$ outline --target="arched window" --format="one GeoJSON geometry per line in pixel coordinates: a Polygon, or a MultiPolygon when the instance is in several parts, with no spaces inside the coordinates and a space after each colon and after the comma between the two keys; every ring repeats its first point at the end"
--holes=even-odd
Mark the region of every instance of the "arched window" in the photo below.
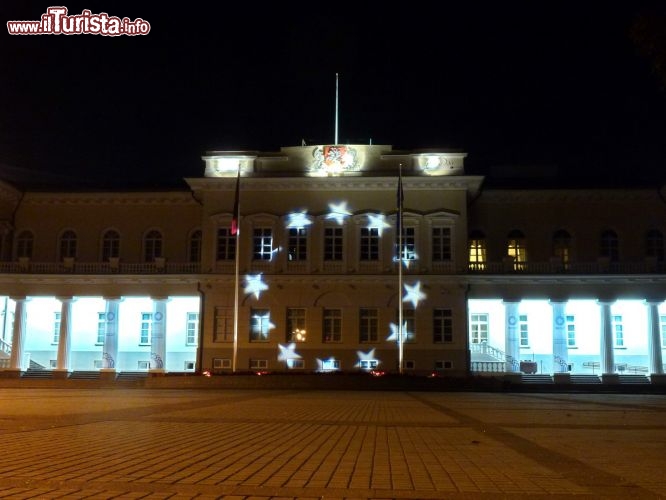
{"type": "Polygon", "coordinates": [[[571,253],[571,235],[565,230],[560,229],[560,230],[554,232],[552,238],[552,255],[560,261],[566,269],[570,261],[571,253]]]}
{"type": "Polygon", "coordinates": [[[663,262],[665,258],[665,254],[664,239],[663,234],[659,230],[653,229],[646,232],[646,256],[656,258],[657,262],[663,262]]]}
{"type": "Polygon", "coordinates": [[[32,231],[24,230],[19,233],[17,237],[16,244],[16,254],[17,258],[32,258],[33,252],[34,241],[34,237],[32,231]]]}
{"type": "Polygon", "coordinates": [[[188,246],[188,258],[189,262],[193,263],[200,262],[201,257],[202,234],[201,230],[194,230],[190,235],[188,246]]]}
{"type": "Polygon", "coordinates": [[[154,262],[156,258],[162,257],[162,248],[163,244],[161,231],[156,230],[151,230],[145,235],[144,240],[144,262],[154,262]]]}
{"type": "Polygon", "coordinates": [[[61,235],[59,244],[60,260],[67,258],[76,258],[77,250],[77,237],[75,232],[71,230],[65,230],[61,235]]]}
{"type": "Polygon", "coordinates": [[[119,258],[120,240],[120,236],[118,232],[114,230],[108,230],[103,234],[102,241],[102,262],[108,262],[112,258],[119,258]]]}
{"type": "Polygon", "coordinates": [[[602,232],[600,238],[600,247],[599,256],[607,258],[612,262],[617,262],[619,259],[619,242],[617,234],[611,230],[607,230],[602,232]]]}
{"type": "Polygon", "coordinates": [[[476,230],[469,233],[469,269],[475,271],[484,270],[486,267],[486,237],[483,232],[476,230]]]}
{"type": "Polygon", "coordinates": [[[527,260],[525,236],[520,230],[512,230],[507,237],[507,255],[513,258],[514,262],[514,270],[525,270],[527,260]]]}

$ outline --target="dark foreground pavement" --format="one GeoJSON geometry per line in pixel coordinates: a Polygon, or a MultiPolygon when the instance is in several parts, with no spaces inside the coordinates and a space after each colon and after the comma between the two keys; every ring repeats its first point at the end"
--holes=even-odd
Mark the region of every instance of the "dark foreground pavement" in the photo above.
{"type": "Polygon", "coordinates": [[[132,499],[295,498],[565,498],[659,498],[666,493],[666,397],[656,394],[478,393],[458,392],[152,389],[119,387],[98,389],[26,388],[0,388],[0,498],[132,499]]]}

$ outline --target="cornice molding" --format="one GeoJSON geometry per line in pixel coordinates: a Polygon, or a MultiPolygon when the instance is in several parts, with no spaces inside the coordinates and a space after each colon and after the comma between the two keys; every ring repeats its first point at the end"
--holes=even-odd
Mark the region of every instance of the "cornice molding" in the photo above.
{"type": "Polygon", "coordinates": [[[549,203],[556,202],[561,203],[574,202],[578,203],[582,201],[589,202],[605,203],[610,201],[617,202],[644,202],[651,201],[658,202],[660,198],[657,190],[649,189],[557,189],[553,190],[533,189],[500,189],[486,188],[478,199],[477,203],[513,203],[517,202],[534,203],[549,203]]]}
{"type": "Polygon", "coordinates": [[[27,193],[23,203],[27,205],[129,205],[135,206],[148,205],[152,206],[157,205],[191,205],[196,206],[200,205],[192,198],[191,192],[187,191],[177,192],[153,193],[149,192],[143,193],[66,193],[27,193]]]}

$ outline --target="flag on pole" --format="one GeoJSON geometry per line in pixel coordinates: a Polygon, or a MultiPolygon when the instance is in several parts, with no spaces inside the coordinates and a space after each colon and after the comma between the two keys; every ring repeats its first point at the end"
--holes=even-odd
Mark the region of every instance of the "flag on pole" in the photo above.
{"type": "Polygon", "coordinates": [[[231,223],[231,235],[235,235],[238,234],[239,216],[239,197],[240,175],[240,168],[239,166],[236,185],[235,192],[235,196],[234,205],[231,223]]]}
{"type": "MultiPolygon", "coordinates": [[[[401,172],[401,166],[400,164],[398,185],[397,192],[397,211],[396,236],[398,237],[399,247],[403,246],[402,245],[402,216],[404,197],[401,172]]],[[[402,254],[404,249],[400,248],[398,250],[398,258],[399,262],[402,262],[403,255],[402,254]]]]}

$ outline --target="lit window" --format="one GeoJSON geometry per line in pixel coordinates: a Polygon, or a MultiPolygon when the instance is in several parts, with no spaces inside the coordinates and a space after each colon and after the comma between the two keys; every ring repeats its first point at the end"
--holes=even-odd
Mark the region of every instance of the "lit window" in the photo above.
{"type": "Polygon", "coordinates": [[[162,244],[163,246],[162,234],[156,230],[152,230],[147,233],[144,238],[144,262],[154,262],[156,258],[162,258],[162,244]]]}
{"type": "Polygon", "coordinates": [[[270,311],[267,309],[253,309],[251,312],[251,322],[250,341],[255,342],[264,342],[269,340],[269,331],[271,326],[270,321],[270,311]]]}
{"type": "Polygon", "coordinates": [[[470,315],[470,320],[471,342],[475,344],[480,343],[488,343],[489,314],[485,313],[475,313],[470,315]]]}
{"type": "Polygon", "coordinates": [[[201,258],[202,233],[200,230],[196,230],[190,235],[188,249],[188,259],[190,263],[200,262],[201,258]]]}
{"type": "Polygon", "coordinates": [[[556,258],[567,268],[570,261],[571,247],[571,236],[566,230],[558,230],[553,234],[552,245],[552,252],[554,257],[556,258]]]}
{"type": "MultiPolygon", "coordinates": [[[[416,260],[415,243],[415,227],[403,227],[402,232],[402,249],[401,256],[402,260],[416,260]]],[[[399,247],[398,235],[396,235],[395,250],[396,260],[400,260],[399,253],[398,249],[399,247]]]]}
{"type": "Polygon", "coordinates": [[[379,259],[379,228],[360,228],[360,261],[375,261],[379,259]]]}
{"type": "Polygon", "coordinates": [[[112,258],[119,258],[120,240],[120,236],[118,232],[114,230],[108,230],[103,234],[102,241],[102,262],[108,262],[112,258]]]}
{"type": "Polygon", "coordinates": [[[453,341],[453,332],[452,313],[451,309],[435,309],[433,312],[433,343],[449,343],[453,341]]]}
{"type": "Polygon", "coordinates": [[[199,313],[187,312],[186,331],[186,345],[197,345],[197,337],[199,326],[199,313]]]}
{"type": "Polygon", "coordinates": [[[519,315],[519,344],[521,348],[529,348],[529,336],[528,323],[528,319],[527,315],[519,315]]]}
{"type": "Polygon", "coordinates": [[[288,231],[288,259],[291,261],[301,261],[307,259],[307,230],[304,228],[290,228],[288,231]]]}
{"type": "Polygon", "coordinates": [[[619,259],[619,242],[617,234],[611,230],[607,230],[602,233],[600,237],[600,256],[607,258],[612,262],[617,262],[619,259]]]}
{"type": "Polygon", "coordinates": [[[217,251],[216,258],[218,261],[223,260],[235,260],[236,240],[236,235],[231,235],[231,228],[224,228],[218,228],[217,233],[217,251]]]}
{"type": "Polygon", "coordinates": [[[340,361],[336,359],[330,358],[328,359],[322,360],[321,365],[321,370],[324,371],[332,371],[339,370],[340,368],[340,361]]]}
{"type": "Polygon", "coordinates": [[[139,345],[150,345],[150,339],[152,328],[153,313],[141,313],[140,336],[139,345]]]}
{"type": "Polygon", "coordinates": [[[253,260],[272,260],[272,230],[269,228],[255,228],[253,234],[253,260]]]}
{"type": "Polygon", "coordinates": [[[339,261],[343,260],[343,228],[337,227],[326,227],[324,230],[324,261],[339,261]]]}
{"type": "Polygon", "coordinates": [[[521,231],[516,230],[509,232],[507,244],[507,255],[513,258],[514,264],[514,270],[524,270],[526,266],[527,258],[526,254],[525,237],[521,231]]]}
{"type": "Polygon", "coordinates": [[[486,266],[486,242],[485,235],[479,231],[473,231],[469,237],[469,270],[476,271],[484,270],[486,266]]]}
{"type": "Polygon", "coordinates": [[[97,331],[97,339],[96,344],[103,344],[105,340],[106,330],[106,314],[102,312],[98,312],[97,331]]]}
{"type": "Polygon", "coordinates": [[[342,313],[341,309],[324,309],[323,314],[323,342],[341,342],[341,323],[342,313]]]}
{"type": "Polygon", "coordinates": [[[28,231],[21,231],[17,237],[17,251],[16,249],[17,258],[32,258],[33,252],[34,238],[32,232],[28,231]]]}
{"type": "MultiPolygon", "coordinates": [[[[403,309],[403,342],[406,343],[415,341],[415,309],[403,309]]],[[[399,311],[396,311],[395,318],[396,325],[400,324],[399,323],[399,311]]],[[[395,341],[400,341],[397,337],[395,341]]]]}
{"type": "Polygon", "coordinates": [[[432,227],[432,260],[437,262],[446,261],[450,261],[452,257],[451,248],[451,229],[448,227],[432,227]]]}
{"type": "Polygon", "coordinates": [[[287,342],[303,342],[306,340],[305,317],[305,309],[297,308],[289,308],[287,311],[287,342]]]}
{"type": "Polygon", "coordinates": [[[378,342],[378,313],[376,309],[362,308],[360,311],[359,338],[359,342],[378,342]]]}
{"type": "Polygon", "coordinates": [[[575,317],[572,315],[566,315],[566,327],[567,343],[567,347],[576,347],[576,334],[575,317]]]}
{"type": "Polygon", "coordinates": [[[60,259],[69,258],[75,258],[77,251],[77,237],[75,231],[68,230],[63,232],[60,238],[60,259]]]}
{"type": "Polygon", "coordinates": [[[58,344],[59,342],[60,335],[61,321],[61,312],[54,312],[54,316],[53,337],[53,344],[58,344]]]}

